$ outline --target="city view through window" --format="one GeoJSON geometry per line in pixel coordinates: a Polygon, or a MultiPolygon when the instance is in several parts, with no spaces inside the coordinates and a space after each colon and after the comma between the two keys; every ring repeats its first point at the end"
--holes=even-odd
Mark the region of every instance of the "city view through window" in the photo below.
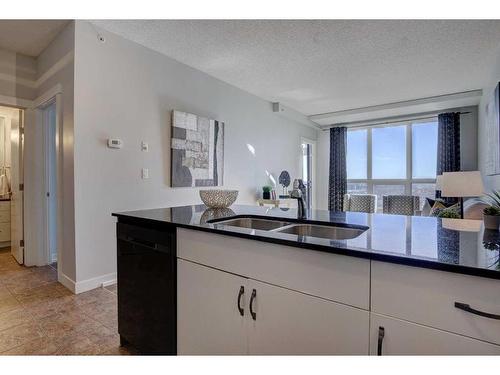
{"type": "Polygon", "coordinates": [[[398,123],[381,126],[348,129],[347,138],[347,166],[348,192],[356,194],[368,193],[377,195],[377,211],[382,212],[382,195],[416,195],[420,197],[420,208],[422,208],[426,197],[434,197],[435,189],[437,158],[437,118],[410,122],[398,123]]]}

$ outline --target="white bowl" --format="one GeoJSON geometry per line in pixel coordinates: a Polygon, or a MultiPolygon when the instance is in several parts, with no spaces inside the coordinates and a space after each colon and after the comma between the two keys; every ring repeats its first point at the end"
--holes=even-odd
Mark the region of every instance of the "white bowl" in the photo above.
{"type": "Polygon", "coordinates": [[[236,201],[238,194],[238,190],[228,190],[215,189],[211,190],[200,190],[199,192],[201,199],[206,206],[212,208],[225,208],[230,206],[236,201]]]}

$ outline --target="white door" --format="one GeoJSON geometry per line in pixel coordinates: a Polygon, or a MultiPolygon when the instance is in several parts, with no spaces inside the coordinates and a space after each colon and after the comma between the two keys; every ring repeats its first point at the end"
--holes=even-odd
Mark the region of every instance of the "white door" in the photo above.
{"type": "Polygon", "coordinates": [[[23,264],[24,260],[24,243],[23,200],[23,146],[24,142],[23,131],[23,111],[19,109],[19,116],[12,118],[11,123],[11,189],[12,193],[11,198],[11,253],[18,263],[23,264]]]}
{"type": "Polygon", "coordinates": [[[463,336],[408,322],[376,314],[372,314],[371,319],[370,352],[373,355],[417,355],[500,355],[500,346],[499,346],[463,336]]]}
{"type": "Polygon", "coordinates": [[[247,317],[248,321],[249,353],[256,355],[366,355],[370,352],[368,348],[369,338],[369,312],[286,289],[255,281],[250,280],[248,293],[249,307],[256,315],[247,317]]]}
{"type": "Polygon", "coordinates": [[[247,354],[245,319],[248,312],[246,304],[248,297],[246,284],[248,279],[179,259],[177,263],[177,346],[178,354],[185,355],[242,355],[247,354]],[[243,317],[238,308],[238,298],[242,311],[243,317]],[[239,298],[241,287],[243,292],[239,298]]]}

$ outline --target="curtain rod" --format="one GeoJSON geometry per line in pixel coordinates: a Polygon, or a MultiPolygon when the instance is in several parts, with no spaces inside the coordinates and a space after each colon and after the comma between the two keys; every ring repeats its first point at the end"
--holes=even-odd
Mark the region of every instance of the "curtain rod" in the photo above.
{"type": "MultiPolygon", "coordinates": [[[[322,129],[322,131],[326,131],[330,129],[330,128],[339,127],[356,128],[367,127],[390,124],[401,122],[406,122],[410,121],[419,120],[432,119],[437,117],[438,113],[430,116],[424,116],[409,118],[399,117],[399,121],[397,117],[392,119],[390,118],[384,121],[378,122],[373,123],[369,121],[363,124],[357,125],[349,125],[349,123],[331,125],[322,129]]],[[[472,113],[469,111],[464,112],[459,112],[460,115],[468,114],[472,113]]],[[[350,123],[355,124],[356,122],[350,123]]]]}

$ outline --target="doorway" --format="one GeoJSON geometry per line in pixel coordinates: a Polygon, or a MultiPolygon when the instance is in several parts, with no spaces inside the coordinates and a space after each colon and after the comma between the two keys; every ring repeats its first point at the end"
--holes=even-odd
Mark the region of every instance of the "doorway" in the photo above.
{"type": "Polygon", "coordinates": [[[10,252],[19,264],[24,264],[24,217],[23,213],[24,209],[23,182],[23,151],[24,141],[23,132],[24,110],[16,108],[4,106],[0,106],[0,247],[10,247],[10,252]]]}
{"type": "Polygon", "coordinates": [[[306,187],[306,205],[309,210],[314,207],[315,194],[314,193],[315,183],[314,185],[315,173],[315,162],[314,158],[316,142],[312,140],[304,138],[301,138],[301,146],[302,156],[301,160],[302,178],[306,187]]]}

